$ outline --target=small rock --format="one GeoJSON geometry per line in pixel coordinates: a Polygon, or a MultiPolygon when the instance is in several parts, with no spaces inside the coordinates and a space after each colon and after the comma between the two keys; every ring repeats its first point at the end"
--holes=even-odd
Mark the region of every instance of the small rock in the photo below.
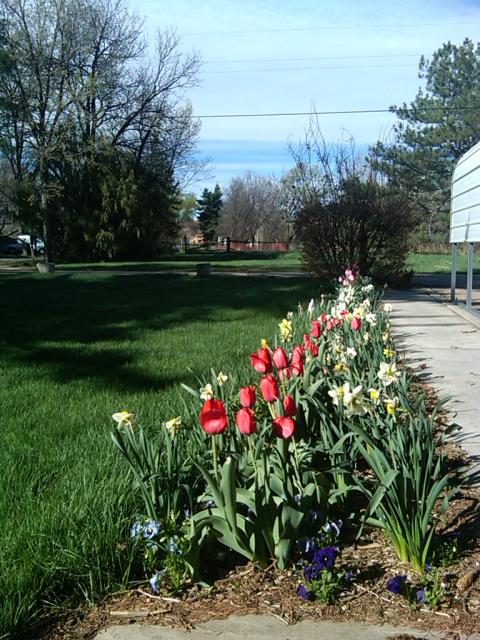
{"type": "Polygon", "coordinates": [[[456,586],[459,593],[462,593],[472,586],[476,579],[478,575],[476,571],[471,571],[466,573],[457,580],[456,586]]]}

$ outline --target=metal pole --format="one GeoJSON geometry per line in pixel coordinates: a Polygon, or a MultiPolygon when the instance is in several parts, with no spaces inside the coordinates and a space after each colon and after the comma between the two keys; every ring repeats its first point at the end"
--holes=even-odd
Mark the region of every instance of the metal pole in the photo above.
{"type": "Polygon", "coordinates": [[[467,283],[466,300],[466,304],[467,308],[471,308],[472,304],[472,296],[473,274],[474,245],[473,243],[468,243],[468,251],[467,274],[467,283]]]}
{"type": "Polygon", "coordinates": [[[451,294],[450,296],[452,304],[456,304],[456,283],[457,261],[457,248],[456,243],[452,243],[452,256],[451,279],[451,294]]]}

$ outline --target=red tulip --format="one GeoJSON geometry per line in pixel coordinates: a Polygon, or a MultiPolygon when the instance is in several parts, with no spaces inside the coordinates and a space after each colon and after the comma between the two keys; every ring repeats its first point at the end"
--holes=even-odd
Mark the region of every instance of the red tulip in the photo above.
{"type": "Polygon", "coordinates": [[[248,408],[242,408],[237,412],[236,417],[236,423],[241,433],[245,435],[250,435],[256,431],[256,425],[254,413],[252,409],[248,408]]]}
{"type": "Polygon", "coordinates": [[[310,343],[310,335],[309,333],[305,333],[303,336],[303,340],[305,345],[310,343]]]}
{"type": "Polygon", "coordinates": [[[319,350],[318,346],[314,343],[311,343],[309,347],[310,352],[314,357],[318,356],[319,350]]]}
{"type": "Polygon", "coordinates": [[[241,405],[245,408],[251,408],[255,404],[256,400],[256,385],[251,385],[240,388],[239,392],[241,405]]]}
{"type": "Polygon", "coordinates": [[[297,345],[293,348],[292,353],[292,364],[302,363],[303,361],[303,349],[301,345],[297,345]]]}
{"type": "Polygon", "coordinates": [[[290,417],[295,415],[297,412],[297,407],[293,398],[291,395],[286,395],[284,398],[283,402],[284,412],[284,416],[290,417]]]}
{"type": "Polygon", "coordinates": [[[353,330],[358,330],[360,329],[362,325],[362,321],[360,317],[356,316],[354,316],[351,321],[350,325],[353,330]]]}
{"type": "Polygon", "coordinates": [[[273,402],[280,397],[280,393],[277,381],[273,375],[267,375],[260,380],[260,387],[264,398],[266,402],[273,402]]]}
{"type": "Polygon", "coordinates": [[[262,347],[258,349],[256,354],[250,354],[251,363],[257,372],[264,374],[269,373],[273,370],[270,352],[268,348],[262,347]]]}
{"type": "Polygon", "coordinates": [[[312,320],[312,327],[311,332],[313,337],[315,338],[319,338],[321,334],[322,330],[321,329],[320,322],[317,320],[312,320]]]}
{"type": "Polygon", "coordinates": [[[291,366],[291,371],[292,375],[297,377],[302,375],[304,370],[302,361],[298,361],[300,362],[293,363],[291,366]]]}
{"type": "Polygon", "coordinates": [[[329,320],[326,324],[326,329],[327,331],[332,329],[336,325],[329,320]]]}
{"type": "Polygon", "coordinates": [[[205,432],[209,434],[217,434],[222,433],[227,428],[228,420],[225,407],[222,401],[217,399],[209,399],[204,404],[200,413],[200,423],[205,432]]]}
{"type": "Polygon", "coordinates": [[[326,323],[327,319],[327,314],[323,312],[320,317],[322,323],[326,323]]]}
{"type": "Polygon", "coordinates": [[[287,439],[292,436],[295,430],[295,421],[291,417],[285,416],[279,416],[273,420],[273,431],[276,437],[287,439]]]}
{"type": "Polygon", "coordinates": [[[273,361],[275,365],[278,369],[283,369],[288,367],[288,358],[284,348],[281,346],[276,348],[272,356],[273,361]]]}
{"type": "Polygon", "coordinates": [[[292,373],[290,368],[286,368],[278,371],[278,376],[281,382],[282,381],[292,378],[291,377],[292,373]]]}

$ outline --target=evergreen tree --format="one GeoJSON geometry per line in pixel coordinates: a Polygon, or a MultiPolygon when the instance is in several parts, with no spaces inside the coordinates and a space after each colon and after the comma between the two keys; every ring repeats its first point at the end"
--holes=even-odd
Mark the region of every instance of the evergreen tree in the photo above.
{"type": "Polygon", "coordinates": [[[217,227],[219,222],[222,205],[222,191],[217,183],[213,191],[205,188],[201,197],[197,201],[197,213],[200,229],[204,242],[211,242],[214,240],[217,227]]]}
{"type": "Polygon", "coordinates": [[[394,106],[390,109],[401,120],[393,127],[393,143],[378,142],[370,151],[370,160],[374,167],[380,169],[394,185],[401,186],[406,190],[420,215],[421,222],[429,237],[443,239],[448,228],[450,188],[450,180],[455,162],[470,148],[480,140],[480,43],[475,44],[467,38],[460,47],[446,42],[428,61],[422,56],[419,66],[419,77],[425,80],[425,89],[420,89],[409,107],[405,102],[401,107],[394,106]]]}

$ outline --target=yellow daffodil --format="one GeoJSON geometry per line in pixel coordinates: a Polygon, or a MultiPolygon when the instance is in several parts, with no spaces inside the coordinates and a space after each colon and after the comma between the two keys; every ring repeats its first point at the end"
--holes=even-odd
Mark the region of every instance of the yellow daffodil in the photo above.
{"type": "Polygon", "coordinates": [[[394,416],[396,415],[398,400],[397,398],[389,398],[385,401],[386,405],[386,409],[388,414],[394,416]]]}
{"type": "Polygon", "coordinates": [[[167,430],[173,436],[175,436],[177,431],[181,428],[182,420],[181,415],[177,417],[173,418],[165,423],[164,425],[167,430]]]}
{"type": "Polygon", "coordinates": [[[380,391],[373,388],[370,388],[369,391],[369,395],[370,399],[376,403],[380,398],[380,391]]]}
{"type": "Polygon", "coordinates": [[[127,410],[122,411],[113,414],[112,417],[115,422],[117,422],[117,429],[121,429],[125,427],[133,428],[135,423],[135,415],[127,410]]]}
{"type": "Polygon", "coordinates": [[[370,334],[367,332],[366,331],[363,335],[363,338],[364,342],[369,342],[370,338],[370,334]]]}
{"type": "Polygon", "coordinates": [[[269,345],[267,340],[266,339],[262,339],[261,342],[261,348],[269,348],[269,345]]]}
{"type": "Polygon", "coordinates": [[[222,372],[220,372],[217,376],[217,380],[219,385],[222,386],[228,380],[228,376],[222,372]]]}
{"type": "Polygon", "coordinates": [[[213,398],[214,394],[214,392],[211,384],[207,383],[204,387],[200,389],[200,398],[205,401],[213,398]]]}
{"type": "Polygon", "coordinates": [[[334,367],[334,373],[336,374],[340,374],[348,371],[348,367],[345,363],[340,361],[341,362],[337,362],[334,367]]]}
{"type": "Polygon", "coordinates": [[[395,355],[395,351],[393,349],[385,348],[383,350],[383,355],[384,353],[385,357],[390,358],[394,356],[395,355]]]}
{"type": "Polygon", "coordinates": [[[293,336],[292,321],[286,318],[279,323],[280,337],[282,341],[288,341],[292,340],[293,336]]]}

